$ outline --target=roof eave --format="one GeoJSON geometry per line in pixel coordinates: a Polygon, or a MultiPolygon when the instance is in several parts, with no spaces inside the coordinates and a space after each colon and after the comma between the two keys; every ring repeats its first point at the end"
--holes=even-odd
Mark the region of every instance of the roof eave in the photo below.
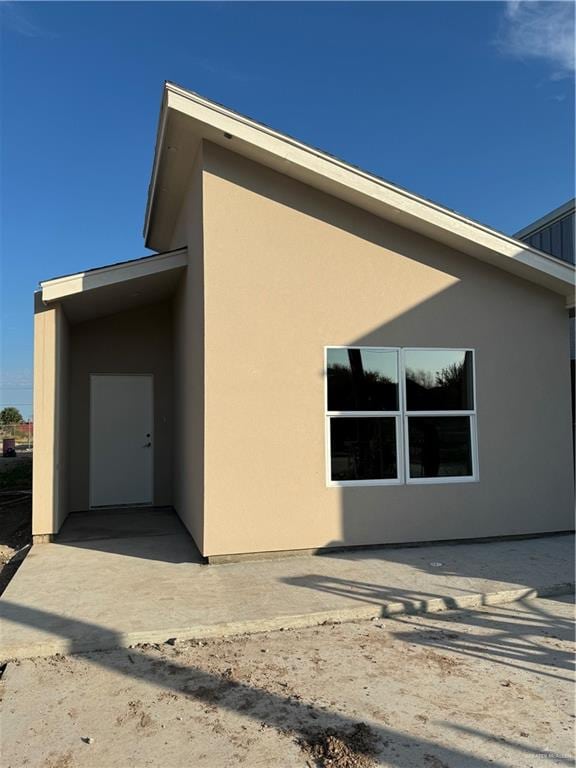
{"type": "MultiPolygon", "coordinates": [[[[272,129],[167,81],[164,89],[151,183],[149,189],[145,229],[146,244],[150,247],[152,222],[158,194],[158,179],[163,153],[164,129],[170,108],[194,121],[195,130],[201,137],[268,165],[283,173],[399,224],[445,242],[452,241],[458,249],[572,299],[574,291],[574,267],[529,245],[416,195],[272,129]]],[[[161,248],[168,245],[160,242],[161,248]]]]}
{"type": "Polygon", "coordinates": [[[61,300],[73,295],[121,283],[171,270],[184,268],[187,264],[187,248],[177,250],[99,268],[42,281],[40,287],[43,302],[48,303],[61,300]]]}

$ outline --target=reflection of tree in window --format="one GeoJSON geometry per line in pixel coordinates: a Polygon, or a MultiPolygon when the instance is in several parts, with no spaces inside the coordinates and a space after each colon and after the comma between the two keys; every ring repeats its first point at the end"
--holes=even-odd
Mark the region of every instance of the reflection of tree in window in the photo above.
{"type": "Polygon", "coordinates": [[[461,361],[449,364],[439,370],[406,368],[406,377],[407,410],[411,411],[426,410],[468,410],[473,408],[472,387],[471,353],[467,352],[461,361]]]}
{"type": "Polygon", "coordinates": [[[353,349],[347,349],[349,365],[338,362],[329,363],[327,372],[328,376],[328,411],[361,411],[394,410],[398,409],[397,382],[379,371],[366,369],[362,357],[361,350],[353,349]]]}

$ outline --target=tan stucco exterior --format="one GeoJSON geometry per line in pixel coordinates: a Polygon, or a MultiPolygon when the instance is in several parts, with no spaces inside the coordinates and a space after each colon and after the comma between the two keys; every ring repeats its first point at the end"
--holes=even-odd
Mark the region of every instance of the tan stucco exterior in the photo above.
{"type": "Polygon", "coordinates": [[[83,282],[73,296],[57,301],[58,281],[50,285],[54,303],[36,314],[36,429],[34,534],[56,532],[67,510],[88,509],[89,434],[88,389],[89,373],[154,373],[156,426],[155,504],[173,504],[204,556],[315,548],[538,533],[572,529],[573,483],[569,411],[570,393],[565,296],[383,218],[207,141],[199,144],[173,228],[170,248],[187,248],[187,269],[179,269],[164,301],[106,315],[98,295],[133,296],[133,281],[90,289],[97,317],[81,322],[66,322],[66,307],[82,310],[83,282]],[[331,346],[462,347],[475,349],[479,466],[479,482],[337,488],[326,485],[323,348],[331,346]]]}
{"type": "Polygon", "coordinates": [[[304,548],[490,536],[570,529],[572,525],[572,478],[569,412],[568,338],[562,297],[350,206],[216,146],[204,144],[205,427],[204,555],[304,548]],[[480,482],[418,486],[326,488],[323,356],[324,345],[365,345],[383,346],[473,347],[476,351],[480,482]]]}
{"type": "Polygon", "coordinates": [[[202,207],[202,154],[198,153],[188,189],[183,203],[173,241],[173,247],[188,246],[189,265],[178,286],[174,300],[174,408],[175,418],[173,480],[174,505],[198,546],[202,551],[204,538],[204,442],[205,434],[204,403],[205,399],[204,364],[205,321],[204,312],[204,273],[202,207]]]}
{"type": "Polygon", "coordinates": [[[34,446],[33,501],[34,516],[33,532],[36,537],[49,536],[59,530],[69,510],[68,481],[68,403],[69,385],[68,372],[69,350],[69,329],[67,320],[61,306],[45,307],[37,293],[35,299],[34,330],[34,368],[35,372],[34,387],[35,440],[34,446]]]}

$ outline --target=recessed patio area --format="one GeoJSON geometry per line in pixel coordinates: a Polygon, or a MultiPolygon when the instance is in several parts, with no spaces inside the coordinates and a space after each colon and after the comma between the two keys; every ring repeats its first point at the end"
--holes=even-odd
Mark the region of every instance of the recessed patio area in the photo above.
{"type": "Polygon", "coordinates": [[[122,554],[127,557],[137,557],[145,559],[159,559],[165,562],[180,562],[194,564],[203,564],[204,560],[198,551],[192,539],[172,507],[136,507],[134,508],[114,508],[102,510],[91,510],[69,514],[55,540],[56,544],[102,552],[122,554]]]}

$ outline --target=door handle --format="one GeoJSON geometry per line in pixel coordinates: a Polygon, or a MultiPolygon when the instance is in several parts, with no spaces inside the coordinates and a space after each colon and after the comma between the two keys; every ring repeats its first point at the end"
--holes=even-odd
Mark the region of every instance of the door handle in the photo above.
{"type": "Polygon", "coordinates": [[[151,447],[152,443],[150,442],[147,443],[142,447],[147,448],[151,447]]]}

